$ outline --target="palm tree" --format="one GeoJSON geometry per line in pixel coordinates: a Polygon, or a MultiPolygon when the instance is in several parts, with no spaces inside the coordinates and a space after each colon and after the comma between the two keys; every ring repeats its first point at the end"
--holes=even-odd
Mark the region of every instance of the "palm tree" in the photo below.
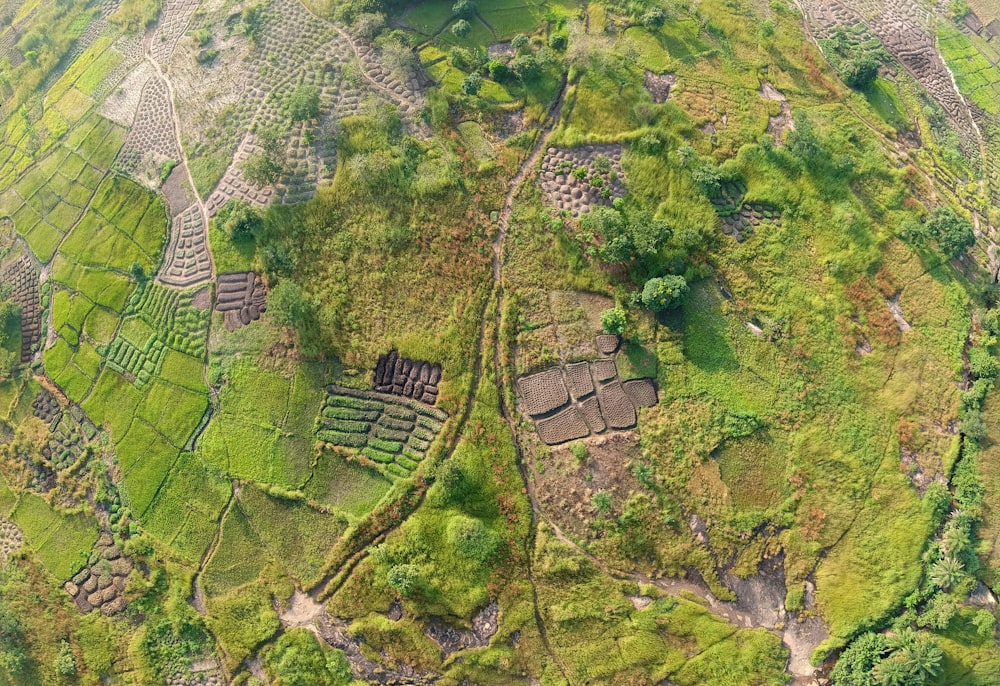
{"type": "Polygon", "coordinates": [[[874,668],[874,672],[880,686],[907,686],[910,684],[911,672],[906,663],[901,659],[898,653],[878,663],[874,668]]]}
{"type": "Polygon", "coordinates": [[[943,589],[949,588],[960,582],[964,574],[964,567],[961,561],[953,557],[944,557],[933,565],[929,575],[931,582],[943,589]]]}
{"type": "Polygon", "coordinates": [[[914,644],[902,652],[902,659],[912,675],[918,678],[917,683],[921,683],[940,674],[942,668],[943,650],[929,637],[923,634],[914,644]]]}

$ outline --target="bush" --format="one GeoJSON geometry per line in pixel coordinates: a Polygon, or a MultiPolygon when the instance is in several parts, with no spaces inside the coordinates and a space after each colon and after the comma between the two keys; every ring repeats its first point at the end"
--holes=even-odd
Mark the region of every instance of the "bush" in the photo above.
{"type": "Polygon", "coordinates": [[[658,29],[663,26],[666,20],[666,13],[661,8],[653,8],[644,13],[640,20],[643,26],[649,29],[658,29]]]}
{"type": "Polygon", "coordinates": [[[391,588],[401,595],[406,596],[416,591],[419,586],[421,580],[419,570],[416,565],[408,564],[398,564],[389,569],[387,576],[387,582],[391,588]]]}
{"type": "Polygon", "coordinates": [[[453,15],[462,19],[469,19],[475,14],[477,7],[471,0],[457,0],[452,7],[452,11],[453,15]]]}
{"type": "Polygon", "coordinates": [[[305,629],[297,628],[284,633],[272,648],[267,651],[265,663],[269,674],[282,686],[345,686],[351,682],[352,677],[349,665],[342,653],[318,642],[311,632],[305,629]]]}
{"type": "Polygon", "coordinates": [[[308,318],[312,310],[312,306],[303,290],[293,281],[289,279],[284,279],[268,293],[268,311],[276,323],[280,326],[296,326],[304,320],[308,318]]]}
{"type": "Polygon", "coordinates": [[[469,34],[471,30],[471,25],[466,19],[458,19],[453,25],[451,29],[454,36],[461,38],[469,34]]]}
{"type": "Polygon", "coordinates": [[[650,279],[646,282],[642,291],[641,298],[643,305],[654,312],[660,312],[680,306],[689,292],[689,288],[684,277],[676,275],[665,275],[667,276],[650,279]]]}
{"type": "Polygon", "coordinates": [[[288,114],[293,122],[303,121],[313,119],[318,116],[320,107],[319,92],[317,87],[309,85],[300,85],[292,94],[289,98],[287,104],[288,114]]]}
{"type": "Polygon", "coordinates": [[[463,515],[457,515],[451,518],[447,526],[447,537],[449,542],[461,556],[480,562],[485,562],[496,553],[498,542],[496,535],[485,526],[481,520],[463,515]]]}
{"type": "Polygon", "coordinates": [[[275,183],[280,177],[283,170],[281,165],[261,150],[250,154],[243,164],[242,168],[243,176],[253,187],[260,188],[275,183]]]}
{"type": "Polygon", "coordinates": [[[231,199],[220,209],[216,217],[217,224],[230,238],[235,240],[252,237],[257,230],[262,226],[262,219],[260,215],[247,201],[240,199],[231,199]]]}
{"type": "Polygon", "coordinates": [[[479,74],[474,73],[467,76],[463,81],[461,86],[464,93],[468,95],[474,96],[478,94],[483,84],[483,79],[479,74]]]}
{"type": "Polygon", "coordinates": [[[554,50],[563,51],[568,47],[568,37],[562,33],[552,33],[549,37],[548,42],[548,46],[554,50]]]}
{"type": "Polygon", "coordinates": [[[506,63],[497,59],[493,59],[488,63],[487,68],[490,78],[495,81],[499,82],[509,78],[511,73],[510,69],[506,63]]]}
{"type": "Polygon", "coordinates": [[[604,331],[611,334],[623,335],[626,327],[627,317],[625,310],[620,305],[603,311],[601,314],[601,324],[604,331]]]}

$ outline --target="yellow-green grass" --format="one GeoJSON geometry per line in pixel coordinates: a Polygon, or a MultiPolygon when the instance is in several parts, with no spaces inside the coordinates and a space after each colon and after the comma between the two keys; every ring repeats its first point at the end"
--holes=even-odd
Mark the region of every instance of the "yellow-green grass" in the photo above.
{"type": "Polygon", "coordinates": [[[549,18],[574,17],[581,4],[572,0],[543,2],[534,2],[523,0],[501,0],[497,2],[483,3],[479,8],[480,14],[496,33],[497,40],[509,40],[517,33],[532,34],[549,18]]]}
{"type": "Polygon", "coordinates": [[[91,548],[98,535],[97,521],[91,514],[65,514],[57,511],[36,494],[25,491],[21,496],[11,517],[21,530],[30,546],[50,573],[61,581],[67,579],[85,564],[91,548]]]}
{"type": "Polygon", "coordinates": [[[221,539],[205,569],[202,579],[204,591],[210,597],[223,596],[259,578],[267,561],[267,555],[263,545],[250,523],[239,507],[233,507],[228,512],[222,524],[221,539]]]}
{"type": "Polygon", "coordinates": [[[968,38],[947,22],[940,22],[938,26],[938,36],[941,53],[954,75],[960,91],[986,112],[994,115],[1000,113],[1000,69],[989,61],[972,43],[968,38]]]}
{"type": "Polygon", "coordinates": [[[145,391],[145,398],[137,410],[137,416],[143,418],[153,426],[173,445],[179,449],[185,446],[208,406],[207,393],[197,392],[169,383],[160,378],[154,378],[145,391]]]}
{"type": "MultiPolygon", "coordinates": [[[[148,445],[146,450],[137,460],[123,478],[123,491],[127,502],[137,516],[143,517],[179,456],[178,450],[156,434],[155,429],[138,420],[133,422],[129,434],[133,433],[141,428],[153,433],[156,438],[148,445]]],[[[118,449],[124,448],[124,444],[119,444],[118,449]]]]}
{"type": "Polygon", "coordinates": [[[215,599],[211,597],[207,599],[208,618],[207,622],[209,627],[218,638],[228,658],[230,669],[234,669],[253,653],[255,649],[273,636],[279,630],[280,622],[271,602],[271,591],[260,584],[253,584],[226,597],[215,599]]]}
{"type": "Polygon", "coordinates": [[[197,454],[183,453],[179,459],[143,518],[143,527],[152,535],[190,565],[197,565],[213,540],[219,524],[219,518],[232,493],[231,484],[215,471],[211,470],[197,454]]]}
{"type": "Polygon", "coordinates": [[[334,507],[354,518],[360,518],[371,512],[390,490],[391,483],[375,471],[345,460],[344,456],[330,451],[323,451],[317,459],[313,475],[304,488],[307,497],[325,505],[334,507]]]}
{"type": "MultiPolygon", "coordinates": [[[[93,389],[81,406],[94,422],[109,429],[113,441],[119,445],[129,432],[136,411],[144,396],[133,384],[117,373],[106,368],[100,375],[93,389]]],[[[144,433],[141,429],[129,439],[133,444],[144,433]]],[[[123,450],[120,444],[118,449],[119,462],[122,458],[123,450]]]]}
{"type": "Polygon", "coordinates": [[[113,40],[109,37],[103,36],[99,38],[78,57],[48,91],[47,96],[47,103],[50,104],[60,99],[65,93],[69,91],[80,76],[89,69],[110,46],[113,40]]]}
{"type": "Polygon", "coordinates": [[[114,49],[104,51],[80,76],[75,83],[75,87],[88,96],[93,96],[100,85],[108,75],[121,61],[124,57],[114,49]]]}
{"type": "Polygon", "coordinates": [[[241,508],[253,528],[274,559],[279,561],[301,587],[308,588],[318,583],[326,554],[347,528],[348,520],[344,516],[323,513],[300,501],[283,500],[270,496],[253,486],[243,487],[239,496],[241,508]]]}
{"type": "Polygon", "coordinates": [[[82,118],[89,110],[94,105],[94,101],[88,96],[75,88],[71,88],[54,105],[55,108],[66,122],[68,126],[72,126],[82,118]]]}

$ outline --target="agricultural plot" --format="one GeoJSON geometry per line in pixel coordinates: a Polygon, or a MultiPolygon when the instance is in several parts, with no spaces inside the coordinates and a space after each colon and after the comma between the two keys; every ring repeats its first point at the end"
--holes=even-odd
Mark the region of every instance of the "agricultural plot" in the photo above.
{"type": "Polygon", "coordinates": [[[21,309],[20,331],[21,335],[21,348],[20,359],[22,363],[30,362],[41,339],[41,314],[38,287],[38,271],[33,261],[27,256],[23,255],[0,269],[0,284],[11,287],[11,298],[21,309]]]}
{"type": "Polygon", "coordinates": [[[88,562],[88,552],[98,538],[97,520],[91,514],[65,514],[56,510],[37,495],[27,492],[21,494],[18,504],[11,515],[11,519],[21,530],[27,543],[48,571],[59,581],[67,580],[88,562]]]}
{"type": "MultiPolygon", "coordinates": [[[[118,335],[107,348],[107,366],[123,375],[141,389],[156,377],[164,376],[164,363],[170,350],[198,359],[205,357],[209,314],[208,309],[196,307],[194,302],[198,292],[169,289],[152,282],[144,282],[129,300],[118,335]]],[[[179,383],[185,382],[182,374],[172,380],[179,383]]]]}
{"type": "Polygon", "coordinates": [[[413,399],[429,405],[433,405],[437,402],[438,388],[441,378],[441,369],[440,365],[418,360],[412,360],[400,357],[396,350],[379,357],[373,376],[373,389],[378,392],[391,394],[413,399]]]}
{"type": "Polygon", "coordinates": [[[327,399],[317,422],[316,437],[325,443],[350,450],[386,476],[393,479],[409,477],[422,460],[447,418],[446,413],[428,405],[385,393],[351,389],[332,385],[327,387],[327,399]]]}
{"type": "Polygon", "coordinates": [[[134,566],[131,560],[124,556],[110,534],[102,533],[94,546],[86,566],[63,585],[64,590],[69,594],[78,610],[84,614],[96,610],[107,616],[119,613],[126,608],[125,591],[129,576],[134,566]]]}
{"type": "Polygon", "coordinates": [[[719,194],[712,198],[712,203],[722,222],[722,230],[724,234],[731,236],[738,242],[743,242],[757,228],[765,223],[780,225],[782,213],[776,208],[766,203],[750,202],[745,202],[746,188],[741,181],[731,181],[723,184],[720,188],[719,194]]]}
{"type": "Polygon", "coordinates": [[[219,274],[217,278],[218,288],[216,298],[215,311],[223,313],[225,329],[232,331],[259,319],[261,314],[266,311],[266,290],[260,276],[254,272],[236,272],[232,273],[219,274]]]}
{"type": "Polygon", "coordinates": [[[542,162],[541,187],[551,203],[561,210],[569,212],[575,217],[587,212],[597,205],[611,205],[614,199],[625,195],[624,176],[621,165],[622,146],[618,145],[587,145],[579,148],[565,149],[549,148],[542,162]]]}
{"type": "Polygon", "coordinates": [[[251,359],[240,358],[226,371],[226,381],[219,393],[219,407],[198,442],[198,448],[204,459],[222,473],[239,479],[279,485],[286,488],[299,488],[309,479],[315,454],[315,438],[313,434],[313,420],[324,399],[324,391],[316,375],[318,371],[315,366],[302,366],[290,374],[256,367],[251,359]]]}
{"type": "Polygon", "coordinates": [[[179,287],[191,286],[210,279],[212,274],[212,263],[208,243],[208,233],[205,218],[200,206],[195,203],[173,219],[170,239],[165,258],[158,277],[163,283],[179,287]]]}
{"type": "Polygon", "coordinates": [[[160,185],[159,168],[164,162],[180,160],[181,155],[174,126],[172,105],[167,85],[161,78],[154,76],[144,84],[136,109],[136,113],[118,160],[118,166],[151,188],[156,188],[160,185]]]}
{"type": "Polygon", "coordinates": [[[638,408],[654,406],[657,402],[656,387],[651,379],[632,379],[621,383],[613,356],[619,350],[618,336],[601,335],[596,338],[595,345],[600,353],[607,356],[590,362],[579,362],[518,378],[517,386],[524,412],[533,419],[540,439],[548,445],[555,445],[599,433],[628,429],[636,425],[638,408]]]}
{"type": "Polygon", "coordinates": [[[16,553],[20,548],[23,542],[23,537],[16,525],[0,513],[0,565],[5,565],[12,555],[16,553]]]}

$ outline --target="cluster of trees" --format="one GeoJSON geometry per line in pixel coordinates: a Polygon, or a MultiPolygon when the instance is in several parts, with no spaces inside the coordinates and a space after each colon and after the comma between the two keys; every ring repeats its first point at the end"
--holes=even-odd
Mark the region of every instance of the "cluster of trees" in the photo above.
{"type": "Polygon", "coordinates": [[[918,686],[939,675],[942,669],[943,652],[928,634],[906,629],[887,635],[869,632],[859,637],[843,652],[830,676],[833,682],[841,686],[918,686]]]}
{"type": "MultiPolygon", "coordinates": [[[[598,206],[581,216],[579,224],[582,240],[590,245],[588,249],[590,255],[610,264],[617,264],[625,267],[633,281],[644,285],[633,297],[633,302],[658,313],[675,308],[682,304],[689,291],[686,279],[678,274],[666,273],[661,253],[674,234],[667,221],[655,217],[646,209],[628,209],[619,198],[612,207],[598,206]]],[[[607,332],[621,335],[625,330],[627,313],[620,305],[602,312],[602,326],[607,332]]]]}
{"type": "Polygon", "coordinates": [[[820,41],[821,45],[841,79],[852,89],[862,91],[867,90],[874,82],[878,75],[879,68],[889,59],[889,55],[880,45],[876,47],[861,44],[856,36],[851,35],[849,30],[842,26],[836,28],[830,38],[820,41]]]}
{"type": "Polygon", "coordinates": [[[975,243],[974,227],[969,220],[959,215],[949,207],[940,207],[933,210],[923,223],[909,222],[900,229],[900,235],[906,240],[918,245],[927,245],[930,241],[934,241],[942,252],[951,260],[960,256],[975,243]]]}
{"type": "Polygon", "coordinates": [[[332,649],[316,640],[315,636],[307,629],[293,629],[282,634],[273,646],[267,649],[265,656],[265,664],[269,674],[279,686],[347,686],[353,679],[349,664],[342,652],[332,649]]]}

